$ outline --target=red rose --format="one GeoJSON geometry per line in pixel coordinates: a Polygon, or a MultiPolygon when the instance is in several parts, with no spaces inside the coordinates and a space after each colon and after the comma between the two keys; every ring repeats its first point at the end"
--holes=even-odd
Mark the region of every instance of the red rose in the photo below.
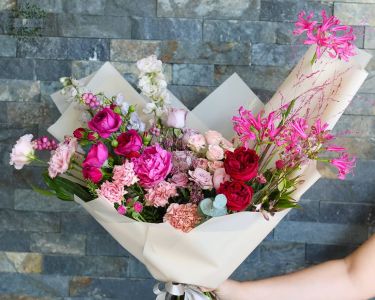
{"type": "Polygon", "coordinates": [[[114,150],[115,153],[129,158],[132,157],[139,157],[139,150],[141,149],[143,142],[141,137],[136,130],[132,129],[128,131],[119,135],[117,139],[118,145],[114,150]]]}
{"type": "Polygon", "coordinates": [[[243,211],[248,207],[251,202],[253,195],[253,190],[251,187],[240,181],[227,181],[222,183],[217,191],[217,192],[226,196],[227,200],[227,208],[232,211],[243,211]]]}
{"type": "Polygon", "coordinates": [[[258,167],[259,157],[254,150],[248,149],[244,147],[240,147],[231,152],[227,150],[226,155],[224,162],[224,166],[226,173],[236,180],[243,181],[248,181],[256,177],[258,172],[258,167]]]}
{"type": "Polygon", "coordinates": [[[73,135],[75,138],[80,139],[84,138],[85,134],[86,134],[86,130],[83,128],[78,128],[74,130],[73,135]]]}
{"type": "Polygon", "coordinates": [[[102,172],[100,168],[92,167],[88,166],[90,167],[84,167],[82,171],[83,175],[85,179],[90,179],[93,183],[97,183],[101,181],[103,177],[103,176],[102,172]]]}
{"type": "Polygon", "coordinates": [[[88,123],[88,127],[92,130],[96,132],[103,138],[108,138],[112,133],[117,131],[121,125],[122,124],[122,120],[120,115],[119,115],[109,108],[104,108],[95,115],[88,123]]]}

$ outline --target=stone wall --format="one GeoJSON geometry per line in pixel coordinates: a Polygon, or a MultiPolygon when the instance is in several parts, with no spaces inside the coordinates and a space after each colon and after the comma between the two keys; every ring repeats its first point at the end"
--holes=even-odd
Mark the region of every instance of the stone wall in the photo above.
{"type": "MultiPolygon", "coordinates": [[[[15,6],[15,0],[0,0],[0,261],[0,299],[153,299],[152,286],[154,282],[144,267],[118,245],[94,220],[75,204],[42,197],[32,192],[28,183],[40,182],[40,170],[37,166],[17,173],[9,165],[9,151],[19,136],[26,133],[43,135],[47,127],[57,119],[58,113],[48,95],[60,88],[59,77],[70,75],[80,78],[96,70],[106,61],[111,61],[130,82],[136,82],[135,60],[155,52],[166,64],[166,72],[171,91],[191,108],[197,104],[232,73],[237,72],[264,102],[268,99],[286,76],[305,49],[291,33],[296,15],[301,9],[334,13],[344,22],[355,26],[358,38],[356,44],[375,55],[375,4],[373,0],[306,1],[292,0],[216,0],[31,0],[48,12],[41,38],[20,38],[9,35],[9,10],[15,6]]],[[[375,64],[373,60],[368,67],[370,76],[336,127],[336,133],[350,128],[353,133],[342,139],[359,158],[355,174],[345,181],[324,177],[302,198],[303,209],[292,211],[287,217],[232,275],[237,279],[255,279],[289,272],[330,259],[342,257],[351,252],[375,231],[375,64]]]]}

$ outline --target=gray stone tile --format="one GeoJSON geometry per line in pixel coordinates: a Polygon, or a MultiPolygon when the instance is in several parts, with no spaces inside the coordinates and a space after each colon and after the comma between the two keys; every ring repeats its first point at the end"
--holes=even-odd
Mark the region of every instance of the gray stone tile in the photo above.
{"type": "Polygon", "coordinates": [[[43,10],[49,13],[54,13],[58,14],[65,13],[70,13],[86,15],[86,14],[91,15],[97,15],[104,14],[105,8],[106,0],[90,0],[89,6],[85,0],[18,0],[18,5],[23,5],[27,3],[33,4],[43,8],[43,10]]]}
{"type": "Polygon", "coordinates": [[[214,2],[207,0],[202,1],[200,0],[185,0],[181,1],[173,0],[158,0],[157,13],[158,17],[199,18],[230,19],[237,19],[258,20],[261,6],[260,0],[245,0],[233,1],[219,0],[214,2]]]}
{"type": "Polygon", "coordinates": [[[358,225],[336,224],[321,223],[305,222],[283,221],[276,227],[274,236],[276,240],[294,242],[305,243],[328,244],[357,244],[361,243],[367,239],[367,227],[358,225]]]}
{"type": "Polygon", "coordinates": [[[63,297],[69,295],[69,278],[67,277],[56,275],[51,276],[51,275],[28,274],[6,273],[0,273],[0,289],[2,294],[22,295],[26,296],[37,297],[63,297]]]}
{"type": "Polygon", "coordinates": [[[216,41],[221,42],[238,41],[256,43],[272,43],[276,42],[276,36],[277,24],[269,22],[253,22],[249,21],[227,20],[205,20],[203,24],[203,39],[206,41],[216,41]]]}
{"type": "Polygon", "coordinates": [[[343,24],[352,25],[366,25],[375,26],[375,21],[374,17],[375,13],[375,5],[368,3],[369,4],[362,3],[364,4],[352,3],[344,3],[336,2],[334,5],[334,12],[336,16],[340,19],[343,24]]]}
{"type": "Polygon", "coordinates": [[[106,3],[105,8],[105,12],[107,15],[120,16],[128,16],[151,17],[156,17],[156,12],[157,10],[156,5],[156,1],[144,0],[140,0],[136,1],[132,0],[105,0],[106,3]]]}
{"type": "Polygon", "coordinates": [[[358,246],[356,245],[331,245],[311,244],[306,244],[306,261],[309,263],[313,263],[315,264],[330,260],[341,259],[345,257],[354,251],[358,246]]]}
{"type": "Polygon", "coordinates": [[[268,241],[263,243],[259,246],[260,256],[260,261],[265,261],[277,263],[279,261],[284,261],[297,262],[301,264],[305,262],[305,243],[297,243],[274,241],[268,241]]]}
{"type": "Polygon", "coordinates": [[[0,79],[0,101],[17,101],[21,102],[28,101],[38,101],[40,92],[40,83],[36,81],[10,79],[0,79]]]}
{"type": "Polygon", "coordinates": [[[153,299],[155,296],[152,291],[153,285],[155,284],[155,280],[147,279],[148,280],[126,279],[109,279],[101,278],[75,277],[70,282],[69,288],[70,296],[77,297],[91,297],[91,299],[100,299],[103,297],[118,299],[123,299],[125,294],[130,299],[153,299]]]}
{"type": "Polygon", "coordinates": [[[53,213],[35,212],[17,211],[2,209],[0,212],[0,231],[19,231],[42,232],[58,232],[60,229],[60,219],[57,213],[53,213]]]}
{"type": "Polygon", "coordinates": [[[9,36],[0,36],[0,45],[1,43],[0,52],[0,56],[5,57],[14,57],[16,56],[16,52],[17,42],[16,38],[9,36]]]}
{"type": "Polygon", "coordinates": [[[210,94],[214,89],[214,87],[196,86],[191,86],[173,85],[169,85],[168,88],[177,98],[181,101],[191,110],[210,94]]]}
{"type": "Polygon", "coordinates": [[[369,115],[374,116],[375,114],[375,94],[358,93],[354,98],[345,111],[345,114],[358,115],[369,115]]]}
{"type": "Polygon", "coordinates": [[[41,273],[42,267],[42,258],[41,254],[37,253],[33,253],[11,252],[0,252],[0,272],[19,273],[41,273]]]}
{"type": "MultiPolygon", "coordinates": [[[[370,71],[368,76],[366,80],[362,86],[361,87],[359,91],[361,93],[375,93],[375,71],[370,71]]],[[[375,63],[373,63],[374,64],[375,66],[375,63]]],[[[371,62],[370,63],[371,65],[371,62]]]]}
{"type": "Polygon", "coordinates": [[[375,225],[375,205],[354,203],[328,202],[321,202],[319,212],[319,221],[322,222],[341,224],[350,224],[371,225],[375,225]]]}
{"type": "Polygon", "coordinates": [[[130,278],[143,279],[150,279],[154,278],[152,276],[143,264],[137,260],[134,256],[130,256],[129,259],[128,277],[130,278]]]}
{"type": "Polygon", "coordinates": [[[8,144],[13,145],[18,140],[20,136],[27,134],[33,134],[35,137],[37,133],[37,128],[36,126],[32,126],[18,127],[10,125],[0,125],[0,143],[8,144]]]}
{"type": "Polygon", "coordinates": [[[292,22],[297,20],[298,13],[302,10],[309,11],[307,12],[314,11],[316,15],[320,15],[321,10],[325,10],[329,16],[332,12],[332,4],[319,1],[286,1],[280,2],[267,0],[262,0],[261,7],[260,20],[269,21],[279,21],[292,22]]]}
{"type": "Polygon", "coordinates": [[[31,251],[40,253],[59,254],[84,255],[86,248],[86,236],[82,235],[72,234],[50,233],[32,233],[30,239],[31,239],[30,246],[31,251]]]}
{"type": "Polygon", "coordinates": [[[16,1],[14,0],[2,0],[0,3],[0,10],[9,10],[14,8],[16,4],[16,1]]]}
{"type": "MultiPolygon", "coordinates": [[[[14,191],[12,188],[8,187],[1,187],[0,190],[0,208],[7,208],[12,209],[14,206],[14,191]]],[[[9,153],[8,156],[7,163],[9,163],[9,153]]]]}
{"type": "Polygon", "coordinates": [[[130,38],[131,34],[131,20],[127,17],[106,16],[96,15],[89,15],[67,14],[60,14],[57,18],[59,32],[59,36],[70,37],[82,37],[105,38],[130,38]]]}
{"type": "Polygon", "coordinates": [[[186,64],[173,64],[173,83],[179,85],[197,85],[208,86],[213,85],[213,81],[214,67],[213,65],[208,65],[186,64]]]}
{"type": "Polygon", "coordinates": [[[289,73],[291,68],[283,66],[282,67],[268,66],[215,66],[215,85],[219,85],[223,82],[230,76],[234,73],[236,73],[247,83],[250,88],[255,89],[262,89],[271,91],[276,90],[279,86],[285,79],[285,78],[289,73]]]}
{"type": "Polygon", "coordinates": [[[87,235],[86,242],[86,255],[109,256],[129,256],[129,253],[113,238],[110,234],[106,233],[101,234],[96,233],[87,235]]]}
{"type": "Polygon", "coordinates": [[[337,135],[344,132],[346,137],[375,137],[375,119],[369,116],[345,115],[343,115],[337,123],[334,128],[333,133],[337,135]],[[350,130],[347,129],[350,128],[350,130]]]}
{"type": "Polygon", "coordinates": [[[85,212],[75,213],[61,213],[61,231],[65,233],[72,233],[87,234],[107,233],[100,225],[97,221],[85,212]]]}
{"type": "Polygon", "coordinates": [[[71,63],[70,61],[60,60],[53,60],[47,59],[49,60],[36,60],[35,71],[37,80],[48,80],[57,81],[62,77],[70,77],[71,75],[71,63]]]}
{"type": "Polygon", "coordinates": [[[365,28],[365,33],[364,48],[369,49],[375,49],[375,27],[371,27],[369,26],[365,28]]]}
{"type": "Polygon", "coordinates": [[[202,21],[195,19],[184,19],[162,18],[144,18],[134,17],[132,25],[132,39],[171,40],[176,39],[193,41],[202,39],[202,21]]]}
{"type": "Polygon", "coordinates": [[[31,233],[30,232],[20,231],[0,231],[0,237],[1,241],[0,246],[0,251],[25,252],[31,251],[30,250],[30,245],[31,241],[30,237],[31,233]]]}
{"type": "MultiPolygon", "coordinates": [[[[53,93],[63,88],[62,84],[58,81],[51,81],[47,80],[49,81],[40,81],[40,92],[42,96],[49,96],[53,93]]],[[[51,102],[53,100],[49,98],[51,102]]],[[[81,77],[76,77],[79,78],[81,77]]],[[[73,77],[73,74],[72,75],[73,77]]]]}
{"type": "MultiPolygon", "coordinates": [[[[13,145],[4,144],[0,144],[0,165],[4,166],[9,167],[10,155],[13,145]]],[[[11,198],[5,198],[4,194],[5,195],[9,193],[8,192],[4,190],[8,189],[4,187],[5,188],[1,190],[0,191],[0,203],[1,201],[0,207],[5,208],[7,208],[4,206],[10,205],[11,202],[12,204],[12,209],[14,204],[13,201],[13,197],[11,198]]],[[[4,123],[3,119],[5,119],[7,123],[6,106],[6,104],[3,104],[1,108],[0,108],[1,115],[6,117],[0,117],[0,123],[4,123]],[[1,111],[1,110],[4,106],[5,108],[5,112],[4,115],[1,111]]]]}
{"type": "Polygon", "coordinates": [[[46,274],[75,275],[109,277],[126,277],[128,266],[128,258],[124,257],[111,257],[89,256],[70,256],[48,255],[44,255],[43,260],[43,273],[46,274]]]}
{"type": "Polygon", "coordinates": [[[335,140],[336,144],[345,146],[350,154],[355,156],[357,159],[368,160],[375,160],[375,139],[371,137],[364,138],[348,137],[340,137],[335,140]],[[359,148],[358,145],[362,145],[359,148]]]}
{"type": "Polygon", "coordinates": [[[292,45],[294,46],[286,45],[264,44],[256,44],[252,46],[252,65],[273,66],[285,66],[294,67],[304,54],[308,47],[301,45],[292,45]]]}
{"type": "Polygon", "coordinates": [[[37,38],[32,38],[20,40],[18,46],[18,53],[20,57],[47,59],[68,60],[66,59],[77,60],[83,59],[90,60],[109,60],[109,41],[105,39],[71,38],[49,37],[39,37],[37,38]]]}
{"type": "Polygon", "coordinates": [[[34,79],[34,61],[30,59],[10,58],[0,58],[0,78],[8,79],[29,80],[34,79]]]}
{"type": "Polygon", "coordinates": [[[297,208],[293,209],[288,213],[287,218],[288,220],[297,221],[302,221],[317,222],[319,219],[319,201],[315,200],[301,199],[299,202],[301,208],[297,208]]]}
{"type": "Polygon", "coordinates": [[[7,102],[7,113],[9,119],[13,120],[12,124],[22,127],[26,126],[37,125],[44,122],[46,118],[48,118],[50,113],[47,104],[42,102],[7,102]]]}
{"type": "MultiPolygon", "coordinates": [[[[45,12],[52,13],[62,13],[63,11],[63,1],[61,0],[17,0],[18,4],[19,5],[23,6],[27,4],[28,3],[32,5],[37,5],[37,6],[42,8],[45,12]]],[[[66,0],[64,1],[68,1],[70,0],[66,0]]]]}

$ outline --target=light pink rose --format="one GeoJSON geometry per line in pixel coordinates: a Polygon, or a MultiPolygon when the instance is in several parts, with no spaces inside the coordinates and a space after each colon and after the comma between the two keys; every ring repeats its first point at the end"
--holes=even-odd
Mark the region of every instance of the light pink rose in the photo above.
{"type": "Polygon", "coordinates": [[[177,192],[175,184],[164,181],[159,182],[156,186],[152,188],[147,190],[147,194],[145,195],[146,205],[150,206],[159,207],[164,207],[168,202],[169,198],[173,197],[178,195],[177,192]]]}
{"type": "Polygon", "coordinates": [[[224,162],[222,161],[209,161],[208,164],[208,168],[209,172],[214,173],[216,169],[223,168],[224,164],[224,162]]]}
{"type": "Polygon", "coordinates": [[[116,184],[116,183],[108,181],[106,181],[101,185],[100,189],[97,189],[96,191],[98,195],[108,200],[109,202],[114,203],[118,203],[120,204],[123,199],[124,194],[128,193],[124,190],[124,186],[116,184]]]}
{"type": "Polygon", "coordinates": [[[220,187],[221,183],[223,183],[230,180],[230,176],[227,174],[226,173],[224,168],[217,168],[219,169],[215,170],[213,177],[213,184],[215,189],[217,189],[220,187]]]}
{"type": "Polygon", "coordinates": [[[210,130],[205,133],[205,137],[209,145],[219,145],[223,138],[222,134],[216,131],[210,130]]]}
{"type": "Polygon", "coordinates": [[[208,147],[208,151],[206,152],[206,156],[209,160],[214,161],[218,161],[223,159],[224,157],[224,150],[218,145],[209,145],[208,147]]]}
{"type": "Polygon", "coordinates": [[[223,138],[220,144],[223,149],[233,152],[235,149],[234,144],[227,140],[228,139],[223,138]]]}
{"type": "Polygon", "coordinates": [[[77,138],[66,138],[66,140],[58,145],[57,149],[54,151],[50,159],[49,164],[48,173],[51,178],[55,178],[57,175],[65,173],[68,170],[70,163],[72,157],[76,151],[78,146],[77,138]]]}
{"type": "Polygon", "coordinates": [[[193,160],[193,153],[190,151],[174,151],[172,152],[173,158],[173,166],[172,171],[173,173],[180,172],[184,172],[188,170],[192,166],[193,160]]]}
{"type": "Polygon", "coordinates": [[[193,171],[189,171],[190,179],[192,181],[193,181],[199,186],[203,189],[212,189],[213,185],[212,177],[211,174],[203,169],[199,168],[197,168],[193,171]]]}
{"type": "Polygon", "coordinates": [[[178,187],[187,187],[189,181],[188,177],[186,173],[177,173],[172,176],[171,181],[173,183],[178,187]]]}
{"type": "Polygon", "coordinates": [[[15,169],[21,170],[19,169],[21,169],[26,165],[31,163],[34,158],[34,153],[35,153],[32,142],[33,136],[32,134],[27,134],[23,136],[19,138],[19,139],[14,146],[10,155],[10,165],[14,165],[15,169]]]}
{"type": "Polygon", "coordinates": [[[127,161],[122,165],[116,165],[113,170],[113,181],[119,185],[127,186],[131,186],[139,180],[136,175],[134,169],[134,165],[131,161],[127,161]]]}
{"type": "Polygon", "coordinates": [[[187,114],[187,111],[184,109],[170,108],[168,114],[166,122],[166,124],[168,127],[177,128],[181,129],[185,127],[186,118],[187,114]]]}
{"type": "Polygon", "coordinates": [[[200,168],[206,170],[208,169],[208,160],[204,158],[198,158],[194,160],[193,165],[194,168],[200,168]]]}
{"type": "Polygon", "coordinates": [[[192,134],[188,139],[188,141],[187,146],[192,150],[196,152],[200,152],[202,150],[206,147],[206,142],[205,137],[201,134],[192,134]]]}

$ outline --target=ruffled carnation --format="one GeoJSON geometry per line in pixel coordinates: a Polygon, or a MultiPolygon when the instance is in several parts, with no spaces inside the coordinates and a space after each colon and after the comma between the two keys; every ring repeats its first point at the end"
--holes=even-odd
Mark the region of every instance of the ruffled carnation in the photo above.
{"type": "Polygon", "coordinates": [[[147,194],[145,196],[146,204],[150,206],[159,207],[164,207],[168,202],[169,198],[173,197],[178,195],[175,184],[164,181],[158,183],[155,187],[147,190],[147,194]]]}
{"type": "Polygon", "coordinates": [[[116,183],[108,181],[106,181],[101,185],[100,189],[97,189],[96,191],[98,195],[108,200],[109,202],[114,203],[121,203],[122,199],[123,199],[123,195],[127,193],[124,189],[124,186],[116,184],[116,183]]]}
{"type": "Polygon", "coordinates": [[[130,186],[134,184],[139,180],[136,175],[134,169],[134,165],[131,161],[127,161],[122,165],[118,165],[114,167],[113,172],[113,180],[116,184],[124,186],[130,186]]]}
{"type": "Polygon", "coordinates": [[[48,173],[51,178],[55,178],[59,174],[63,174],[68,170],[70,162],[72,157],[76,151],[78,146],[77,138],[67,138],[64,142],[60,143],[56,150],[54,152],[50,159],[49,164],[48,173]]]}
{"type": "Polygon", "coordinates": [[[174,203],[169,206],[165,215],[164,216],[164,222],[167,222],[175,228],[180,230],[184,232],[188,232],[198,225],[202,219],[198,213],[197,205],[189,203],[187,204],[180,204],[174,203]]]}
{"type": "Polygon", "coordinates": [[[26,134],[19,139],[14,146],[10,155],[10,165],[14,165],[15,169],[21,169],[26,165],[30,163],[34,158],[34,147],[32,142],[33,136],[32,134],[26,134]]]}

